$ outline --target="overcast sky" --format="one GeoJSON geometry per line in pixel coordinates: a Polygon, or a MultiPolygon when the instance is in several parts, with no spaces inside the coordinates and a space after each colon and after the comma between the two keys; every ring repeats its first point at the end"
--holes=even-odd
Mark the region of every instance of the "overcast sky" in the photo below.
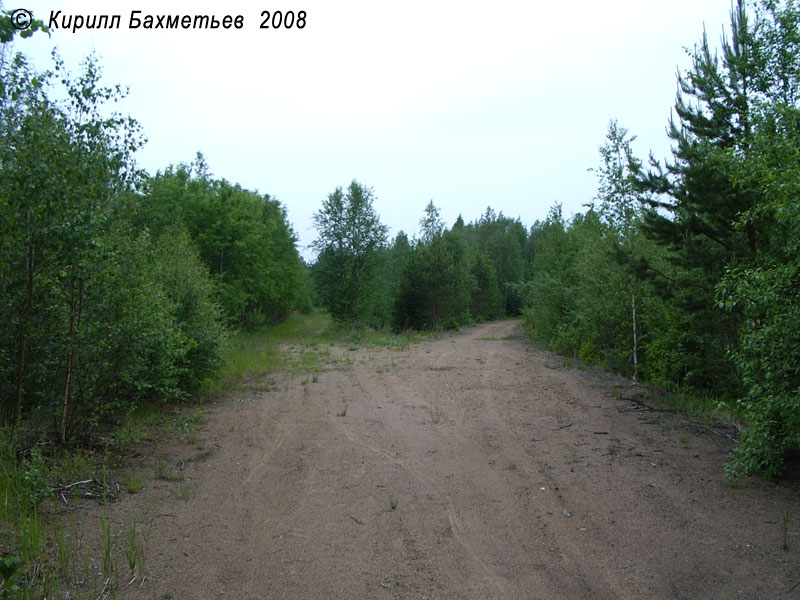
{"type": "MultiPolygon", "coordinates": [[[[138,156],[139,166],[153,173],[173,163],[188,162],[201,150],[215,176],[278,198],[286,207],[306,259],[314,255],[307,247],[315,237],[311,216],[330,192],[354,179],[375,189],[376,209],[393,234],[401,229],[412,235],[430,198],[450,226],[461,213],[467,222],[477,219],[488,205],[528,225],[544,217],[555,202],[562,202],[566,217],[581,210],[596,194],[596,175],[586,170],[597,166],[609,119],[614,118],[638,137],[633,147],[639,156],[665,157],[670,149],[665,129],[676,92],[676,71],[689,65],[685,50],[700,41],[704,24],[715,46],[729,19],[729,0],[525,2],[503,0],[492,2],[309,0],[270,2],[59,1],[20,0],[19,4],[47,23],[51,9],[65,15],[122,14],[122,26],[114,30],[53,31],[16,44],[42,68],[49,66],[49,51],[55,44],[75,72],[80,59],[94,49],[101,58],[106,83],[130,86],[130,97],[119,107],[142,123],[148,142],[138,156]],[[243,30],[130,30],[128,20],[133,9],[146,14],[244,15],[243,30]],[[260,29],[262,10],[307,11],[305,29],[260,29]]],[[[5,9],[18,8],[6,0],[5,9]]]]}

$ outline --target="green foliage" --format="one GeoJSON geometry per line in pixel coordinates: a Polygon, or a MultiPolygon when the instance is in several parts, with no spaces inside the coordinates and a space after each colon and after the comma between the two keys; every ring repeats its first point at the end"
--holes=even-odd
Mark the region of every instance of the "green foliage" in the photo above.
{"type": "Polygon", "coordinates": [[[578,238],[582,238],[589,248],[597,247],[588,244],[587,234],[591,236],[596,244],[599,240],[598,231],[592,232],[585,227],[585,221],[581,218],[568,225],[562,218],[561,209],[558,205],[552,208],[547,220],[543,224],[535,225],[531,235],[537,238],[535,257],[531,267],[532,279],[523,287],[526,307],[525,313],[529,328],[536,337],[543,340],[560,353],[575,356],[582,347],[584,354],[590,353],[595,336],[580,309],[583,299],[592,296],[591,291],[583,288],[578,263],[579,253],[583,248],[578,238]],[[587,332],[593,339],[586,339],[587,332]]]}
{"type": "Polygon", "coordinates": [[[381,309],[382,317],[380,326],[389,326],[392,322],[395,299],[399,292],[403,275],[408,259],[412,252],[412,247],[405,233],[401,231],[395,238],[391,246],[386,252],[381,271],[382,285],[384,291],[383,302],[381,309]]]}
{"type": "Polygon", "coordinates": [[[652,160],[650,172],[638,174],[639,189],[654,193],[650,204],[657,209],[647,213],[646,230],[650,237],[669,250],[670,270],[668,286],[662,286],[664,300],[672,305],[673,330],[666,332],[674,349],[674,371],[671,377],[689,385],[713,387],[726,396],[740,392],[728,352],[736,349],[738,324],[742,317],[737,310],[719,311],[715,301],[715,287],[732,264],[744,269],[757,263],[770,234],[753,222],[739,219],[764,201],[764,188],[759,185],[744,185],[740,177],[752,160],[753,140],[761,128],[757,117],[762,105],[797,101],[798,59],[791,51],[797,39],[797,13],[793,3],[759,2],[755,11],[748,10],[744,0],[740,0],[731,11],[730,36],[723,38],[719,55],[711,50],[707,37],[691,52],[693,67],[679,77],[679,96],[675,106],[677,121],[670,121],[669,134],[674,143],[673,160],[664,167],[652,160]]]}
{"type": "Polygon", "coordinates": [[[472,292],[470,310],[473,317],[477,319],[488,320],[497,318],[500,313],[502,300],[497,283],[496,270],[490,258],[485,254],[480,254],[473,259],[471,267],[471,274],[475,282],[475,287],[472,292]]]}
{"type": "Polygon", "coordinates": [[[568,251],[568,242],[566,224],[563,218],[560,205],[555,205],[544,222],[538,222],[531,228],[531,236],[534,258],[530,267],[531,278],[522,286],[522,293],[525,300],[525,316],[528,327],[533,335],[561,351],[565,349],[562,341],[574,309],[574,296],[571,292],[573,273],[573,253],[568,251]]]}
{"type": "Polygon", "coordinates": [[[318,255],[314,271],[319,296],[322,303],[336,320],[351,322],[355,327],[373,319],[379,302],[375,287],[381,250],[386,242],[387,227],[381,224],[373,206],[374,192],[353,179],[345,194],[340,186],[323,202],[322,208],[314,214],[314,222],[319,236],[312,244],[318,255]]]}
{"type": "Polygon", "coordinates": [[[226,333],[222,325],[222,316],[220,308],[213,300],[214,288],[206,267],[200,259],[187,233],[181,229],[165,235],[153,246],[151,273],[161,284],[171,305],[172,317],[178,326],[181,338],[181,355],[176,362],[180,373],[178,387],[187,392],[194,392],[210,379],[221,365],[224,357],[226,333]]]}
{"type": "MultiPolygon", "coordinates": [[[[524,275],[527,232],[520,222],[497,214],[489,208],[479,221],[466,226],[460,216],[451,231],[447,229],[434,202],[429,200],[420,221],[421,239],[410,243],[405,233],[400,232],[390,246],[375,245],[362,261],[354,259],[360,254],[348,246],[348,231],[354,230],[353,208],[349,208],[349,198],[353,193],[353,185],[346,196],[339,188],[331,195],[316,216],[318,227],[327,233],[314,244],[319,253],[312,272],[319,302],[340,319],[353,322],[352,306],[357,306],[358,323],[382,328],[390,323],[395,330],[453,327],[478,319],[493,319],[505,314],[519,314],[523,303],[517,287],[524,275]],[[362,285],[357,274],[362,271],[368,274],[369,285],[362,285]]],[[[360,224],[370,224],[369,217],[360,224]]]]}
{"type": "Polygon", "coordinates": [[[202,155],[198,155],[192,164],[168,168],[149,180],[146,194],[135,199],[136,223],[159,237],[171,235],[176,225],[184,227],[215,283],[214,289],[229,323],[240,326],[252,327],[284,320],[295,307],[310,310],[310,289],[306,269],[296,249],[296,239],[286,216],[285,208],[276,200],[211,177],[202,155]]]}
{"type": "MultiPolygon", "coordinates": [[[[546,221],[534,225],[530,231],[533,257],[528,281],[517,288],[524,299],[526,323],[533,336],[543,341],[559,353],[577,357],[586,362],[605,366],[627,376],[643,375],[645,380],[654,381],[656,372],[664,361],[657,351],[663,339],[658,336],[664,323],[665,303],[655,291],[649,279],[639,279],[635,274],[636,258],[644,256],[659,266],[658,250],[638,229],[642,223],[636,219],[631,223],[626,242],[621,232],[593,210],[575,216],[568,222],[563,219],[560,206],[555,205],[546,221]],[[637,321],[636,338],[639,342],[634,355],[633,316],[637,321]],[[637,252],[633,257],[629,247],[637,252]]],[[[669,382],[668,377],[662,373],[661,382],[669,382]]]]}
{"type": "Polygon", "coordinates": [[[120,89],[100,86],[100,70],[93,58],[86,59],[81,75],[74,81],[57,58],[53,74],[34,75],[20,57],[14,62],[5,92],[18,101],[2,113],[0,156],[0,212],[4,226],[0,278],[4,298],[0,367],[3,371],[0,404],[1,416],[18,426],[24,409],[34,408],[50,415],[63,443],[76,420],[76,397],[89,404],[96,401],[105,348],[92,346],[103,325],[92,317],[106,309],[106,294],[117,290],[121,273],[115,271],[127,249],[117,226],[115,197],[136,179],[130,166],[132,154],[139,144],[137,123],[119,115],[104,116],[101,105],[120,96],[120,89]],[[45,84],[59,76],[68,100],[58,104],[47,99],[45,84]],[[7,402],[4,391],[13,390],[13,402],[7,402]]]}
{"type": "Polygon", "coordinates": [[[3,587],[0,591],[3,599],[10,598],[12,594],[20,592],[21,588],[18,583],[20,576],[20,559],[14,556],[8,556],[0,558],[0,576],[2,579],[3,587]]]}
{"type": "MultiPolygon", "coordinates": [[[[495,279],[499,294],[500,314],[518,315],[522,309],[521,298],[517,295],[515,286],[523,280],[526,264],[524,253],[527,241],[527,231],[519,220],[513,220],[504,216],[502,212],[498,215],[488,206],[486,210],[479,220],[468,225],[454,226],[457,230],[463,231],[473,262],[481,253],[490,260],[495,270],[495,279]]],[[[486,290],[485,293],[492,294],[491,290],[486,290]]],[[[479,289],[483,286],[478,282],[479,289]]]]}
{"type": "MultiPolygon", "coordinates": [[[[598,181],[597,211],[601,221],[607,228],[606,237],[610,242],[618,262],[626,266],[628,270],[628,303],[630,307],[632,376],[635,382],[639,373],[641,302],[642,283],[633,266],[636,261],[641,261],[644,255],[642,236],[637,234],[641,227],[646,197],[636,190],[634,173],[640,169],[640,163],[633,153],[631,146],[636,137],[629,137],[627,129],[621,127],[613,119],[609,124],[606,142],[600,149],[602,164],[597,171],[598,181]]],[[[623,300],[620,296],[615,302],[622,304],[623,300]]]]}
{"type": "MultiPolygon", "coordinates": [[[[123,417],[167,401],[181,400],[209,385],[222,363],[228,345],[223,320],[251,325],[285,318],[296,306],[311,311],[309,273],[298,254],[284,208],[275,200],[210,177],[200,159],[197,178],[180,168],[148,180],[135,169],[133,156],[143,141],[136,121],[110,111],[108,105],[124,97],[120,86],[104,87],[97,59],[89,57],[74,77],[56,56],[51,72],[36,73],[21,54],[7,62],[5,52],[0,58],[0,344],[0,498],[0,513],[5,531],[17,541],[17,559],[6,557],[0,563],[0,595],[6,597],[22,589],[28,598],[58,596],[46,555],[48,550],[37,510],[42,500],[92,474],[93,486],[105,498],[111,491],[108,471],[73,450],[80,441],[94,444],[123,417]]],[[[105,451],[121,452],[142,433],[133,426],[119,429],[105,451]]],[[[128,566],[136,562],[142,578],[142,554],[134,544],[135,528],[129,534],[128,566]]],[[[63,571],[67,558],[62,535],[57,537],[63,571]]],[[[9,13],[1,11],[0,32],[4,42],[9,13]]],[[[110,547],[110,530],[104,529],[106,552],[110,547]]]]}
{"type": "Polygon", "coordinates": [[[768,244],[764,245],[755,264],[747,267],[731,265],[718,286],[718,301],[724,310],[741,315],[738,344],[731,352],[745,390],[736,405],[749,422],[731,465],[730,474],[734,477],[758,473],[773,477],[782,471],[787,456],[800,451],[800,290],[800,206],[797,201],[800,190],[800,111],[794,107],[778,106],[765,112],[759,120],[759,131],[752,149],[752,160],[740,174],[740,185],[758,185],[765,190],[766,201],[740,216],[736,226],[744,227],[750,224],[770,233],[768,244]]]}
{"type": "Polygon", "coordinates": [[[674,215],[671,220],[651,218],[652,233],[676,250],[676,289],[672,296],[675,339],[683,356],[699,357],[702,362],[686,374],[696,386],[700,381],[736,395],[735,408],[749,421],[728,472],[733,478],[756,473],[773,476],[781,472],[787,455],[800,451],[800,387],[797,376],[800,311],[798,304],[799,275],[797,194],[799,137],[797,104],[800,92],[800,13],[793,2],[760,1],[750,12],[741,0],[731,12],[731,40],[723,40],[721,61],[711,54],[706,39],[695,53],[693,69],[680,81],[682,94],[698,102],[679,101],[676,108],[682,127],[672,126],[671,136],[676,142],[675,160],[669,175],[642,179],[652,189],[669,194],[673,200],[665,205],[674,215]],[[733,383],[731,364],[735,365],[739,385],[733,383]]]}
{"type": "MultiPolygon", "coordinates": [[[[49,34],[49,30],[40,19],[33,18],[30,24],[27,28],[20,31],[13,25],[11,16],[14,11],[4,10],[0,10],[0,44],[5,44],[13,41],[14,37],[18,34],[23,39],[31,37],[37,31],[43,31],[49,34]]],[[[0,9],[2,9],[2,3],[0,3],[0,9]]]]}
{"type": "Polygon", "coordinates": [[[431,199],[424,210],[425,216],[420,220],[421,234],[421,243],[429,246],[437,236],[441,236],[445,230],[445,225],[440,216],[440,212],[431,199]]]}
{"type": "Polygon", "coordinates": [[[800,171],[800,12],[793,2],[762,1],[752,11],[741,0],[732,8],[730,37],[723,39],[719,57],[712,50],[706,37],[692,52],[692,69],[679,76],[679,96],[668,134],[674,143],[672,159],[663,166],[654,160],[646,173],[631,152],[627,131],[612,121],[603,147],[596,208],[565,222],[557,206],[545,222],[535,224],[528,239],[529,281],[518,287],[526,302],[525,316],[532,333],[559,351],[655,382],[709,399],[747,422],[727,473],[734,479],[756,473],[774,477],[783,470],[787,458],[800,452],[800,259],[800,213],[798,206],[800,171]]]}
{"type": "Polygon", "coordinates": [[[98,427],[143,402],[177,400],[198,389],[221,364],[224,340],[219,311],[213,297],[217,292],[189,237],[178,224],[158,232],[156,238],[142,228],[134,190],[141,180],[132,163],[132,154],[142,144],[137,123],[129,118],[105,111],[104,104],[122,97],[121,89],[101,86],[101,71],[94,58],[87,59],[77,79],[72,77],[57,58],[53,73],[36,74],[19,55],[6,72],[0,134],[0,220],[4,226],[0,244],[0,293],[5,300],[0,306],[0,418],[18,432],[23,417],[65,442],[89,435],[98,427]],[[53,89],[67,99],[57,102],[49,99],[53,89]]]}
{"type": "Polygon", "coordinates": [[[425,230],[423,237],[407,258],[395,302],[394,325],[396,329],[455,328],[471,319],[469,311],[472,291],[475,287],[475,281],[470,272],[467,247],[463,232],[459,230],[444,230],[438,219],[438,212],[430,202],[422,223],[425,230]]]}

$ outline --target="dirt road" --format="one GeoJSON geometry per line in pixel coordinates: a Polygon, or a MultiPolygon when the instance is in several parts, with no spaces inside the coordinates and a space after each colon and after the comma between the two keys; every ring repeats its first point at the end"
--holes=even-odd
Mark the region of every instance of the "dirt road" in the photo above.
{"type": "Polygon", "coordinates": [[[166,449],[170,465],[184,473],[185,481],[150,480],[144,492],[112,505],[109,517],[121,530],[132,519],[153,524],[147,543],[147,581],[124,588],[117,597],[193,599],[340,598],[490,599],[597,599],[800,598],[800,565],[800,496],[797,483],[773,484],[754,479],[733,490],[722,478],[726,439],[686,424],[675,414],[646,410],[651,401],[622,379],[564,368],[560,359],[526,342],[516,320],[478,326],[403,350],[334,348],[338,361],[313,379],[301,374],[273,376],[274,385],[256,382],[213,408],[196,444],[174,443],[166,449]],[[784,552],[782,515],[787,509],[794,518],[784,552]]]}

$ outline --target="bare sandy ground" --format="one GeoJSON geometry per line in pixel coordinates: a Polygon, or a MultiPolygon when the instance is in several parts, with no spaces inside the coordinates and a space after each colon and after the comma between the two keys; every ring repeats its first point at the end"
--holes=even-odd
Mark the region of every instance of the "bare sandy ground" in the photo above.
{"type": "MultiPolygon", "coordinates": [[[[186,477],[185,481],[148,480],[145,490],[111,505],[107,517],[120,532],[133,520],[150,529],[146,551],[147,580],[120,589],[117,598],[196,599],[382,599],[665,599],[800,598],[800,517],[800,486],[796,480],[778,484],[750,479],[734,490],[723,481],[722,466],[731,441],[674,414],[646,410],[656,403],[623,379],[565,368],[558,356],[539,350],[523,338],[518,321],[501,321],[475,327],[403,350],[335,348],[341,360],[313,380],[306,375],[277,374],[269,386],[258,382],[211,407],[196,444],[166,442],[153,453],[167,455],[169,466],[186,477]],[[792,514],[788,551],[783,550],[782,514],[792,514]]],[[[152,456],[139,466],[152,474],[152,456]]]]}

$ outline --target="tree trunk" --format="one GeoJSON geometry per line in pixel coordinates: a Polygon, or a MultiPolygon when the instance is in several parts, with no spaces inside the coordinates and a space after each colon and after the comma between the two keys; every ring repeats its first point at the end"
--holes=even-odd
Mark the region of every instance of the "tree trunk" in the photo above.
{"type": "Polygon", "coordinates": [[[636,382],[638,377],[638,343],[637,320],[637,312],[635,288],[633,275],[630,279],[632,322],[633,344],[633,381],[636,382]]]}
{"type": "Polygon", "coordinates": [[[26,299],[20,327],[17,374],[16,402],[13,426],[14,438],[14,445],[16,443],[21,416],[21,409],[23,393],[23,379],[24,375],[27,335],[33,298],[35,273],[34,264],[34,249],[30,244],[27,248],[26,265],[27,274],[26,295],[26,299]]]}
{"type": "Polygon", "coordinates": [[[80,322],[84,284],[82,279],[78,285],[77,298],[75,289],[76,285],[74,275],[74,266],[73,272],[70,282],[70,320],[68,344],[67,365],[64,395],[62,410],[60,432],[60,440],[63,445],[67,440],[67,427],[73,387],[73,376],[75,365],[75,360],[76,344],[75,339],[80,322]]]}

